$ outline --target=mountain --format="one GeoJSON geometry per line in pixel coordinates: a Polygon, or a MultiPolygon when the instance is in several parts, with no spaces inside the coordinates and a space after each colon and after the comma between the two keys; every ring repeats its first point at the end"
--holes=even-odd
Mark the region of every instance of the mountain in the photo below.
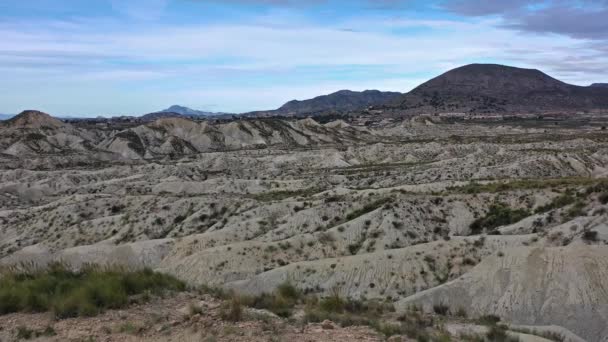
{"type": "Polygon", "coordinates": [[[147,114],[140,117],[141,120],[146,121],[152,121],[163,118],[176,117],[183,117],[195,119],[204,117],[230,116],[234,114],[226,113],[221,113],[209,112],[197,110],[182,106],[177,105],[173,105],[166,109],[160,111],[147,114]]]}
{"type": "Polygon", "coordinates": [[[608,89],[601,87],[583,87],[568,84],[551,77],[538,70],[491,64],[471,64],[451,70],[423,84],[392,102],[389,106],[408,114],[451,112],[482,113],[532,113],[550,111],[575,110],[608,109],[608,89]]]}
{"type": "Polygon", "coordinates": [[[0,120],[7,120],[13,117],[15,115],[7,114],[0,114],[0,120]]]}
{"type": "Polygon", "coordinates": [[[214,113],[196,110],[187,107],[176,105],[174,105],[160,112],[168,112],[180,114],[186,116],[202,116],[213,115],[214,113]]]}
{"type": "Polygon", "coordinates": [[[589,87],[600,88],[608,88],[608,83],[594,83],[589,87]]]}
{"type": "Polygon", "coordinates": [[[27,110],[3,122],[3,126],[15,129],[15,128],[22,129],[56,129],[65,126],[65,125],[61,120],[54,118],[47,114],[39,111],[33,110],[27,110]]]}
{"type": "Polygon", "coordinates": [[[393,100],[402,95],[401,93],[393,92],[383,92],[376,90],[368,90],[361,92],[346,90],[342,90],[331,94],[315,97],[316,98],[301,101],[297,100],[292,100],[275,110],[247,113],[248,116],[275,116],[279,115],[284,116],[316,115],[321,114],[341,112],[341,113],[363,109],[370,106],[380,105],[393,100]]]}

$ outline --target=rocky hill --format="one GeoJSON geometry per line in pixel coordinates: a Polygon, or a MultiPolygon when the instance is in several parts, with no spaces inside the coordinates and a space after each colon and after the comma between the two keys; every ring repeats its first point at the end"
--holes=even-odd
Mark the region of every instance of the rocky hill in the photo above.
{"type": "Polygon", "coordinates": [[[471,64],[451,70],[421,85],[394,101],[391,106],[407,113],[425,113],[460,112],[482,114],[511,113],[534,113],[550,111],[572,111],[602,109],[608,109],[608,89],[601,87],[583,87],[567,84],[549,76],[538,70],[518,68],[500,65],[488,64],[471,64]]]}
{"type": "Polygon", "coordinates": [[[392,92],[383,92],[376,90],[368,90],[361,92],[346,90],[342,90],[331,94],[315,97],[315,98],[301,101],[297,100],[293,100],[288,102],[276,110],[247,113],[246,116],[289,116],[314,115],[346,112],[364,109],[367,107],[381,105],[397,98],[402,93],[392,92]]]}
{"type": "Polygon", "coordinates": [[[1,127],[16,129],[56,129],[65,126],[65,125],[61,120],[54,118],[47,114],[39,111],[33,110],[27,110],[14,117],[9,119],[2,123],[0,123],[1,127]]]}
{"type": "Polygon", "coordinates": [[[590,86],[590,87],[601,88],[608,88],[608,83],[595,83],[590,86]]]}

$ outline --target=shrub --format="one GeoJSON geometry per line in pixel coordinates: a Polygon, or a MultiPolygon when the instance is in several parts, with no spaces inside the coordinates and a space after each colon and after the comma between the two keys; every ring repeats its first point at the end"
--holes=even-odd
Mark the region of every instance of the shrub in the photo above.
{"type": "Polygon", "coordinates": [[[300,297],[300,293],[297,288],[290,283],[286,282],[278,286],[277,290],[278,294],[286,298],[296,300],[300,297]]]}
{"type": "Polygon", "coordinates": [[[551,210],[564,207],[575,202],[575,198],[569,193],[560,196],[556,198],[551,202],[543,206],[538,207],[535,211],[537,213],[542,213],[547,212],[551,210]]]}
{"type": "Polygon", "coordinates": [[[353,255],[357,254],[361,247],[361,244],[359,243],[348,244],[348,249],[350,254],[353,255]]]}
{"type": "Polygon", "coordinates": [[[255,308],[268,310],[282,317],[289,317],[291,314],[293,309],[301,297],[301,292],[290,283],[286,282],[277,287],[277,288],[272,294],[264,294],[248,299],[248,305],[255,308]]]}
{"type": "Polygon", "coordinates": [[[577,200],[573,205],[565,214],[565,219],[571,219],[575,218],[579,216],[585,216],[585,210],[584,212],[585,203],[579,200],[577,200]]]}
{"type": "Polygon", "coordinates": [[[484,230],[490,230],[502,226],[518,222],[531,214],[528,211],[523,209],[513,209],[502,203],[497,203],[490,206],[488,213],[485,216],[474,221],[470,226],[472,234],[479,234],[484,230]]]}
{"type": "Polygon", "coordinates": [[[505,326],[501,325],[493,325],[486,334],[486,338],[490,341],[497,342],[518,342],[519,340],[518,338],[514,337],[508,335],[506,331],[507,329],[505,326]]]}
{"type": "Polygon", "coordinates": [[[44,270],[18,273],[12,272],[6,273],[0,280],[0,314],[4,314],[21,311],[26,312],[39,312],[52,311],[59,318],[95,315],[107,309],[115,309],[127,306],[129,302],[129,296],[147,293],[160,294],[166,291],[180,291],[185,289],[184,283],[170,276],[157,273],[147,269],[139,271],[129,271],[118,269],[104,269],[92,266],[86,267],[77,272],[71,271],[61,265],[55,264],[44,270]]]}
{"type": "Polygon", "coordinates": [[[353,220],[359,217],[375,210],[383,206],[391,201],[391,199],[389,198],[384,198],[379,200],[378,200],[368,204],[361,208],[353,211],[346,216],[346,220],[349,221],[353,220]]]}
{"type": "Polygon", "coordinates": [[[598,240],[598,232],[593,230],[588,230],[584,232],[582,236],[582,239],[589,242],[597,242],[598,240]]]}
{"type": "Polygon", "coordinates": [[[224,303],[220,309],[220,315],[222,319],[227,320],[233,322],[237,322],[243,320],[243,308],[241,300],[241,297],[237,295],[233,295],[230,301],[224,303]]]}
{"type": "Polygon", "coordinates": [[[489,314],[491,315],[486,315],[479,318],[478,320],[480,324],[485,325],[495,325],[501,321],[500,317],[495,315],[489,314]]]}
{"type": "Polygon", "coordinates": [[[320,301],[320,308],[325,311],[328,312],[340,313],[344,312],[345,307],[347,302],[341,298],[339,294],[338,290],[334,290],[332,294],[325,298],[320,301]]]}
{"type": "Polygon", "coordinates": [[[449,314],[449,306],[443,303],[438,303],[440,304],[436,304],[433,306],[433,310],[436,314],[444,316],[448,314],[449,314]]]}

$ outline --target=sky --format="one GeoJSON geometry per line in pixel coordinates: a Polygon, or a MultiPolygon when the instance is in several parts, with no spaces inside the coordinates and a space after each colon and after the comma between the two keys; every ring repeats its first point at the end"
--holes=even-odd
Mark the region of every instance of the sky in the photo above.
{"type": "Polygon", "coordinates": [[[566,82],[582,85],[608,80],[608,0],[553,0],[539,1],[517,0],[504,1],[488,0],[114,0],[0,0],[0,113],[14,114],[26,109],[38,109],[54,115],[73,116],[137,115],[164,109],[174,104],[215,112],[240,112],[273,109],[292,99],[304,99],[344,89],[359,90],[371,89],[406,92],[423,82],[452,68],[471,63],[495,63],[538,69],[566,82]]]}

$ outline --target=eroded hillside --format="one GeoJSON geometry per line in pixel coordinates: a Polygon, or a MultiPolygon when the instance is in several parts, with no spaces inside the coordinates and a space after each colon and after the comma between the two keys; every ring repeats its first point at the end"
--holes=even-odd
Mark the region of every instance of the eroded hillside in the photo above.
{"type": "Polygon", "coordinates": [[[604,276],[608,234],[608,136],[600,127],[591,125],[533,126],[516,122],[501,124],[448,123],[429,116],[364,129],[340,121],[322,125],[314,121],[249,120],[215,123],[168,118],[137,126],[88,128],[70,125],[31,111],[1,125],[2,171],[0,175],[0,262],[6,265],[60,261],[76,267],[88,263],[148,267],[171,274],[190,284],[222,287],[253,295],[270,292],[287,281],[305,292],[323,296],[338,292],[344,297],[388,300],[405,312],[411,304],[432,311],[435,304],[446,304],[452,312],[463,310],[472,315],[497,315],[509,322],[529,326],[558,326],[589,341],[605,341],[608,333],[603,327],[608,305],[604,276]]]}

